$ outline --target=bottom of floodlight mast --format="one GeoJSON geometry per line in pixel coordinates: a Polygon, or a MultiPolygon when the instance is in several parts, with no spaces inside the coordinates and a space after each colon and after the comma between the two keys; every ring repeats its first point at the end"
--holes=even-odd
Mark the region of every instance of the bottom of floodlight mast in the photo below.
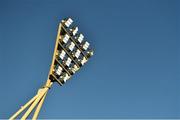
{"type": "Polygon", "coordinates": [[[48,91],[52,85],[54,83],[50,80],[47,80],[46,84],[44,85],[46,86],[44,86],[38,90],[37,94],[23,106],[12,116],[11,116],[10,120],[13,120],[17,118],[21,113],[27,109],[27,110],[24,115],[23,115],[21,119],[23,120],[27,119],[27,118],[34,109],[36,108],[36,109],[32,118],[34,120],[36,120],[38,116],[39,113],[44,101],[48,91]]]}

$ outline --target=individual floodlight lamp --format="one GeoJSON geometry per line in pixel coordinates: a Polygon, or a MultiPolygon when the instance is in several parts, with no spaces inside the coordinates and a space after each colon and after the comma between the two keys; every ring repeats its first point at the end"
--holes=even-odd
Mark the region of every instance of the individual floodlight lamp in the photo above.
{"type": "Polygon", "coordinates": [[[48,91],[51,87],[54,82],[58,82],[61,86],[66,83],[66,81],[82,67],[88,60],[93,54],[93,51],[90,46],[89,42],[86,41],[82,33],[78,33],[78,27],[72,26],[73,20],[70,18],[67,19],[65,19],[60,22],[57,35],[52,62],[48,76],[46,84],[41,88],[38,91],[37,95],[36,95],[28,102],[17,111],[10,119],[15,119],[24,111],[26,111],[25,112],[21,119],[26,119],[35,108],[36,107],[34,114],[32,119],[37,119],[37,117],[41,108],[45,98],[48,91]]]}

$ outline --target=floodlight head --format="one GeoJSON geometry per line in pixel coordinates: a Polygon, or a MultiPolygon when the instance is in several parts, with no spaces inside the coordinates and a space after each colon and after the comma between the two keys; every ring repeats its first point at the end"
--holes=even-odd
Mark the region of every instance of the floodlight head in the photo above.
{"type": "Polygon", "coordinates": [[[66,19],[61,21],[64,22],[65,26],[68,27],[72,24],[73,20],[70,18],[66,19]]]}
{"type": "Polygon", "coordinates": [[[82,33],[78,33],[78,27],[72,25],[73,21],[71,18],[67,18],[67,19],[62,20],[59,26],[59,28],[56,43],[54,53],[55,53],[53,57],[51,68],[49,74],[49,79],[53,82],[57,82],[61,85],[62,85],[74,74],[86,63],[93,54],[93,51],[91,47],[89,42],[84,39],[84,35],[82,33]]]}

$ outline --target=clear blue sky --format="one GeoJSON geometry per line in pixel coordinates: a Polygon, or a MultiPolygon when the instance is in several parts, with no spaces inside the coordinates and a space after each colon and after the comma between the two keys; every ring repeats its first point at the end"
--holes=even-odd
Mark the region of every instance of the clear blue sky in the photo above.
{"type": "Polygon", "coordinates": [[[76,0],[72,1],[64,0],[24,0],[20,1],[0,0],[0,72],[1,76],[0,81],[0,118],[8,118],[22,105],[35,95],[38,89],[45,83],[51,62],[56,36],[58,24],[62,18],[69,16],[73,18],[85,36],[95,49],[95,54],[89,62],[65,85],[61,87],[57,84],[53,85],[48,94],[40,114],[39,118],[180,118],[180,51],[179,47],[180,43],[180,2],[173,0],[100,0],[76,0]]]}

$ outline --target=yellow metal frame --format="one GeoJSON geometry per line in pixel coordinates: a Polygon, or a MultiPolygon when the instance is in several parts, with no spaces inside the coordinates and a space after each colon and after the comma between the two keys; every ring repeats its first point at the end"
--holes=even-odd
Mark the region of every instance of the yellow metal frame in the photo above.
{"type": "MultiPolygon", "coordinates": [[[[70,36],[71,38],[71,39],[81,52],[87,61],[88,58],[83,51],[80,46],[76,43],[74,38],[70,35],[64,26],[63,20],[59,25],[58,30],[58,31],[56,39],[52,61],[49,72],[48,77],[46,83],[43,87],[39,89],[36,95],[23,106],[15,113],[8,119],[12,120],[16,119],[22,112],[26,112],[22,115],[21,120],[23,120],[27,119],[30,114],[31,114],[34,109],[35,111],[32,118],[34,120],[36,120],[38,116],[44,101],[49,89],[50,89],[54,81],[54,80],[60,84],[61,86],[63,83],[63,82],[57,79],[55,75],[53,73],[55,61],[60,65],[61,65],[56,58],[58,46],[59,45],[61,46],[63,50],[65,50],[67,54],[71,57],[75,64],[77,65],[78,69],[82,66],[78,64],[68,52],[61,44],[61,42],[62,38],[64,32],[70,36]],[[53,79],[50,78],[53,77],[53,79]]],[[[62,66],[69,76],[71,76],[71,73],[67,70],[65,69],[63,65],[62,66]]]]}
{"type": "Polygon", "coordinates": [[[39,89],[36,95],[23,106],[15,113],[8,119],[13,120],[17,118],[21,113],[27,109],[27,110],[24,114],[23,116],[22,114],[21,120],[23,120],[27,119],[27,118],[36,107],[36,110],[35,111],[32,119],[35,120],[37,119],[39,113],[44,101],[48,91],[51,87],[53,83],[49,78],[50,75],[52,74],[55,60],[57,47],[58,47],[58,43],[61,37],[60,34],[62,25],[61,24],[60,22],[57,35],[56,40],[54,51],[52,62],[48,76],[47,82],[46,83],[43,87],[39,89]]]}

